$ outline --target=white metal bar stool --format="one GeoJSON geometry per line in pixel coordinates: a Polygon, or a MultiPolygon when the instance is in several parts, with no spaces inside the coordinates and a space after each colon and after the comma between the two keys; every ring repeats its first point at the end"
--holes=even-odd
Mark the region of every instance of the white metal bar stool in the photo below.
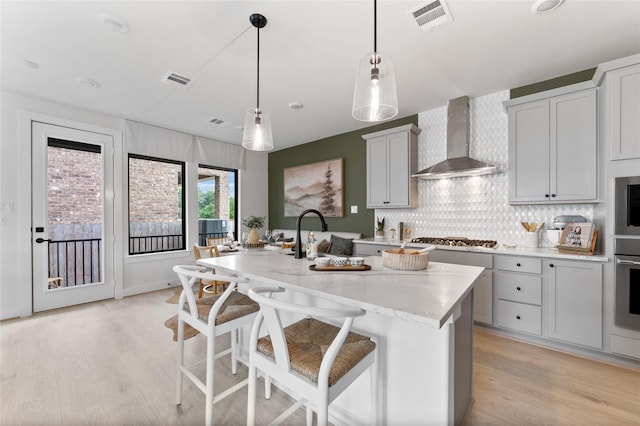
{"type": "Polygon", "coordinates": [[[238,282],[247,282],[242,278],[213,274],[215,280],[231,282],[226,290],[220,294],[195,300],[192,287],[202,279],[212,280],[212,273],[205,268],[189,265],[178,265],[173,268],[180,280],[183,288],[178,305],[178,365],[177,388],[177,405],[182,403],[182,392],[183,376],[189,378],[205,395],[206,404],[205,411],[205,423],[209,425],[213,424],[213,405],[246,385],[247,379],[214,396],[214,364],[216,359],[230,353],[232,374],[236,374],[237,370],[238,349],[237,344],[237,330],[253,321],[257,315],[259,308],[258,304],[236,290],[238,282]],[[191,371],[202,362],[192,366],[184,366],[184,326],[185,322],[195,329],[207,338],[206,378],[204,383],[191,371]],[[215,337],[226,333],[231,332],[231,348],[216,353],[215,337]]]}
{"type": "MultiPolygon", "coordinates": [[[[253,426],[255,422],[256,388],[257,369],[268,376],[264,381],[268,387],[272,378],[302,398],[271,424],[278,424],[304,404],[306,408],[307,425],[312,425],[313,411],[317,412],[317,425],[323,426],[328,423],[328,405],[369,367],[371,376],[371,415],[370,424],[375,425],[378,421],[378,399],[377,354],[375,342],[370,338],[350,331],[354,319],[365,314],[364,310],[335,304],[330,308],[306,306],[272,297],[272,293],[283,293],[285,289],[270,287],[257,287],[249,290],[249,297],[260,303],[260,311],[255,319],[250,338],[247,425],[253,426]],[[280,316],[281,311],[310,316],[283,328],[280,316]],[[343,319],[342,327],[338,327],[319,320],[313,317],[343,319]],[[263,323],[266,327],[268,335],[259,339],[263,323]]],[[[266,390],[267,398],[270,392],[266,390]]]]}

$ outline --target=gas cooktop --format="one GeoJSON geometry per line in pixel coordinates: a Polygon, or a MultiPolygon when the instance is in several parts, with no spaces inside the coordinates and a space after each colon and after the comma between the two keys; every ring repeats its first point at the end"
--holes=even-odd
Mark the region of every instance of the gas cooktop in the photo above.
{"type": "Polygon", "coordinates": [[[497,241],[493,240],[485,240],[471,239],[464,237],[415,237],[410,242],[417,243],[451,246],[470,247],[476,247],[493,248],[497,245],[497,241]]]}

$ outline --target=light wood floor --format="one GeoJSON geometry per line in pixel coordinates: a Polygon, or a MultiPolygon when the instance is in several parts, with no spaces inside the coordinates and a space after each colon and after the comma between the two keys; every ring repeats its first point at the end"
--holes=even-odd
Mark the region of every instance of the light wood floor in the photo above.
{"type": "MultiPolygon", "coordinates": [[[[30,318],[0,322],[0,425],[109,424],[198,425],[204,422],[204,395],[186,381],[182,406],[177,407],[174,402],[176,349],[169,330],[163,326],[164,321],[175,313],[176,305],[164,303],[174,290],[165,290],[148,294],[89,304],[37,314],[30,318]]],[[[469,425],[561,424],[568,425],[640,425],[640,371],[622,368],[514,341],[480,329],[475,331],[474,394],[475,402],[468,420],[469,425]]],[[[214,406],[216,425],[244,425],[246,413],[246,391],[242,391],[214,406]]],[[[293,402],[274,387],[271,401],[264,400],[259,386],[257,415],[259,424],[268,423],[293,402]]],[[[246,368],[241,366],[236,378],[227,372],[228,357],[217,364],[216,388],[246,377],[246,368]]],[[[205,357],[205,339],[198,336],[187,341],[187,358],[193,362],[205,357]]],[[[289,424],[304,424],[304,412],[299,410],[289,424]]]]}

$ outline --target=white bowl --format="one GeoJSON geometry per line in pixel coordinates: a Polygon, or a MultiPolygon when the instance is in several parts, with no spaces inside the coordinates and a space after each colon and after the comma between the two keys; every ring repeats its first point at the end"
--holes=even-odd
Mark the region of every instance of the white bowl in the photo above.
{"type": "Polygon", "coordinates": [[[332,264],[337,267],[342,267],[346,266],[347,262],[348,262],[348,258],[342,257],[336,257],[331,260],[332,264]]]}
{"type": "Polygon", "coordinates": [[[355,267],[362,266],[364,263],[364,258],[362,257],[351,257],[349,260],[350,264],[355,267]]]}
{"type": "Polygon", "coordinates": [[[328,257],[317,257],[315,260],[317,266],[326,267],[330,265],[331,261],[332,260],[328,257]]]}

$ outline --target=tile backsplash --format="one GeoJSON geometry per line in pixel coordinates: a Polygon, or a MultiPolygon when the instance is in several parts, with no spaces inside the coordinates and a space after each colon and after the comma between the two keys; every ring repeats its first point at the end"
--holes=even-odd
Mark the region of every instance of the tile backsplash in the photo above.
{"type": "MultiPolygon", "coordinates": [[[[470,99],[471,128],[470,157],[495,164],[501,172],[493,175],[435,180],[418,180],[418,207],[414,209],[377,209],[374,216],[386,218],[386,231],[392,228],[398,229],[398,222],[405,222],[405,228],[411,229],[411,236],[445,237],[449,236],[496,240],[501,244],[523,246],[525,232],[521,225],[521,221],[551,224],[555,215],[582,215],[589,220],[593,220],[593,204],[533,205],[511,206],[508,201],[508,117],[501,103],[509,97],[508,90],[470,99]]],[[[422,131],[418,138],[418,171],[446,159],[446,134],[447,106],[419,113],[419,126],[422,131]]],[[[554,246],[552,233],[547,234],[543,231],[541,235],[541,246],[546,247],[554,246]]]]}

